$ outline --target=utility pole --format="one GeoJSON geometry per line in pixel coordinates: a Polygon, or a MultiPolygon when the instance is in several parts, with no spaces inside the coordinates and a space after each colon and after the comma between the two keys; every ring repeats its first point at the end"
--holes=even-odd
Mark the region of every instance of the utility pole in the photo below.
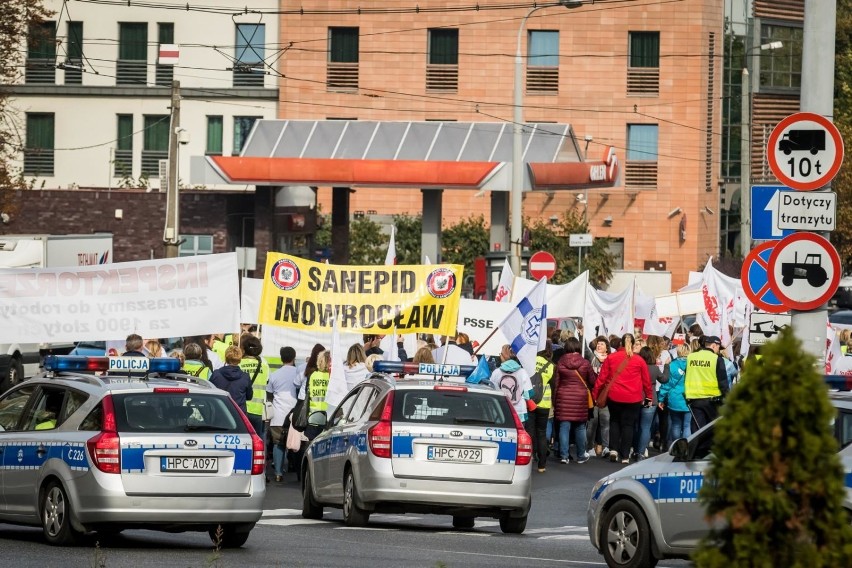
{"type": "Polygon", "coordinates": [[[180,81],[173,81],[171,97],[171,110],[169,136],[168,163],[169,170],[168,175],[166,218],[163,240],[166,258],[177,258],[179,250],[179,199],[178,176],[178,133],[180,126],[180,81]]]}

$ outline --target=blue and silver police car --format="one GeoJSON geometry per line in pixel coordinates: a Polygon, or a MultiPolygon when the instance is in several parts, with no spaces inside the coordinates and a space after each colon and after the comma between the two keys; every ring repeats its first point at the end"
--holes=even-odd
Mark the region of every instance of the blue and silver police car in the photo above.
{"type": "Polygon", "coordinates": [[[261,515],[265,491],[263,443],[229,395],[205,381],[179,374],[180,361],[173,358],[48,356],[45,361],[45,372],[15,387],[0,398],[0,523],[41,526],[47,542],[57,545],[72,544],[80,535],[93,531],[108,535],[134,528],[174,532],[203,531],[223,547],[242,547],[261,515]]]}
{"type": "Polygon", "coordinates": [[[324,428],[307,449],[302,464],[303,518],[321,518],[325,506],[342,508],[344,521],[349,526],[367,525],[371,513],[418,513],[451,515],[456,528],[473,528],[477,517],[497,518],[504,533],[523,533],[531,501],[531,473],[532,442],[506,396],[489,385],[480,385],[423,377],[395,379],[386,372],[416,373],[424,371],[416,364],[376,362],[376,370],[383,370],[354,388],[334,411],[324,428]]]}
{"type": "MultiPolygon", "coordinates": [[[[676,440],[669,452],[631,465],[598,481],[593,488],[588,509],[588,528],[591,541],[611,568],[636,568],[654,566],[660,558],[688,558],[710,529],[703,507],[698,501],[698,493],[704,480],[703,471],[708,468],[715,422],[699,430],[689,438],[676,440]]],[[[839,453],[846,475],[845,508],[852,514],[852,407],[852,393],[830,393],[830,398],[838,413],[834,423],[834,432],[841,449],[839,453]]]]}

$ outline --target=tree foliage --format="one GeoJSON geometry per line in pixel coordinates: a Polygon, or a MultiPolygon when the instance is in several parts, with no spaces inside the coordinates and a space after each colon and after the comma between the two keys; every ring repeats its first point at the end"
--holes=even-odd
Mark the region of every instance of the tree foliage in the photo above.
{"type": "MultiPolygon", "coordinates": [[[[41,22],[53,14],[44,8],[41,0],[1,0],[0,5],[0,83],[6,85],[15,84],[22,74],[24,53],[21,46],[25,46],[30,25],[41,22]]],[[[19,115],[11,105],[11,98],[8,91],[0,89],[0,211],[11,214],[15,209],[13,190],[24,185],[22,173],[13,168],[12,164],[25,144],[22,134],[26,130],[20,122],[19,115]]]]}
{"type": "MultiPolygon", "coordinates": [[[[835,75],[834,122],[845,141],[852,140],[852,0],[838,0],[837,7],[835,46],[835,75]]],[[[832,233],[832,241],[840,253],[842,265],[846,267],[852,266],[852,216],[852,152],[847,152],[839,173],[833,184],[833,189],[838,193],[838,207],[836,223],[837,230],[832,233]]]]}
{"type": "Polygon", "coordinates": [[[740,383],[730,393],[715,427],[713,449],[699,497],[716,529],[701,544],[693,559],[699,567],[757,566],[795,568],[852,566],[852,527],[843,506],[844,473],[837,453],[839,449],[830,426],[835,414],[821,375],[816,371],[814,358],[805,353],[790,328],[785,328],[778,339],[765,345],[760,359],[750,360],[744,368],[740,383]]]}
{"type": "MultiPolygon", "coordinates": [[[[421,253],[422,216],[418,215],[414,216],[406,215],[396,215],[393,217],[396,230],[395,240],[397,264],[421,264],[423,261],[421,253]]],[[[434,263],[438,259],[429,259],[434,263]]]]}
{"type": "Polygon", "coordinates": [[[357,265],[375,265],[384,264],[390,236],[383,232],[382,225],[366,217],[355,219],[350,225],[350,264],[357,265]]]}
{"type": "MultiPolygon", "coordinates": [[[[568,283],[580,274],[579,248],[570,246],[569,238],[570,234],[582,234],[588,232],[588,225],[577,211],[567,210],[556,224],[552,225],[541,220],[527,220],[526,225],[530,232],[529,248],[534,251],[543,250],[554,255],[557,265],[557,272],[550,281],[555,284],[568,283]]],[[[611,277],[615,264],[615,259],[609,250],[609,238],[595,238],[592,247],[584,247],[582,251],[582,269],[589,271],[590,283],[599,288],[604,287],[611,277]]]]}
{"type": "Polygon", "coordinates": [[[465,275],[472,275],[474,271],[474,262],[477,257],[481,257],[489,250],[490,242],[489,230],[485,223],[484,215],[467,217],[442,231],[442,262],[446,263],[461,264],[465,266],[465,275]]]}

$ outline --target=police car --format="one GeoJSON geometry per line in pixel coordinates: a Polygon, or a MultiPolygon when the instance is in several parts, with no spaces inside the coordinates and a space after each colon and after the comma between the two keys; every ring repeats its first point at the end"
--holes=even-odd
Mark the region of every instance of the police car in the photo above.
{"type": "MultiPolygon", "coordinates": [[[[688,439],[677,440],[668,453],[629,466],[598,481],[592,491],[588,512],[588,526],[591,542],[603,555],[610,568],[636,568],[656,565],[658,558],[687,558],[697,547],[700,541],[710,530],[703,507],[697,500],[703,480],[703,472],[708,467],[715,423],[705,426],[688,439]]],[[[852,429],[852,393],[830,393],[830,398],[838,413],[834,423],[834,432],[841,449],[839,453],[846,475],[846,493],[843,506],[852,514],[852,429]]]]}
{"type": "Polygon", "coordinates": [[[303,502],[302,517],[320,519],[326,506],[342,508],[344,521],[348,526],[365,526],[372,513],[418,513],[452,515],[454,528],[473,528],[476,517],[497,518],[504,533],[521,533],[525,530],[530,503],[532,441],[505,395],[489,385],[469,384],[451,379],[441,380],[423,376],[395,379],[387,373],[415,373],[432,370],[448,375],[447,369],[422,368],[412,363],[375,362],[377,373],[353,389],[335,410],[322,431],[307,448],[302,465],[303,502]]]}
{"type": "Polygon", "coordinates": [[[205,381],[178,374],[180,362],[173,358],[47,356],[44,363],[45,373],[22,383],[0,397],[0,523],[40,526],[48,543],[67,546],[91,530],[108,536],[132,527],[173,532],[205,531],[222,547],[241,547],[260,518],[265,491],[263,443],[229,395],[205,381]]]}

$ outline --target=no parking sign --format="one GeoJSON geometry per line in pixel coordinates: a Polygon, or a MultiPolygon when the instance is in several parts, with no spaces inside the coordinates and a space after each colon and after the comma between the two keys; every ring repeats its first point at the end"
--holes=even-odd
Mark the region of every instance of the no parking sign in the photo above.
{"type": "Polygon", "coordinates": [[[751,302],[760,310],[770,313],[779,313],[786,312],[787,308],[781,301],[772,289],[769,280],[770,255],[778,241],[767,241],[751,250],[743,262],[741,276],[744,292],[751,302]]]}

